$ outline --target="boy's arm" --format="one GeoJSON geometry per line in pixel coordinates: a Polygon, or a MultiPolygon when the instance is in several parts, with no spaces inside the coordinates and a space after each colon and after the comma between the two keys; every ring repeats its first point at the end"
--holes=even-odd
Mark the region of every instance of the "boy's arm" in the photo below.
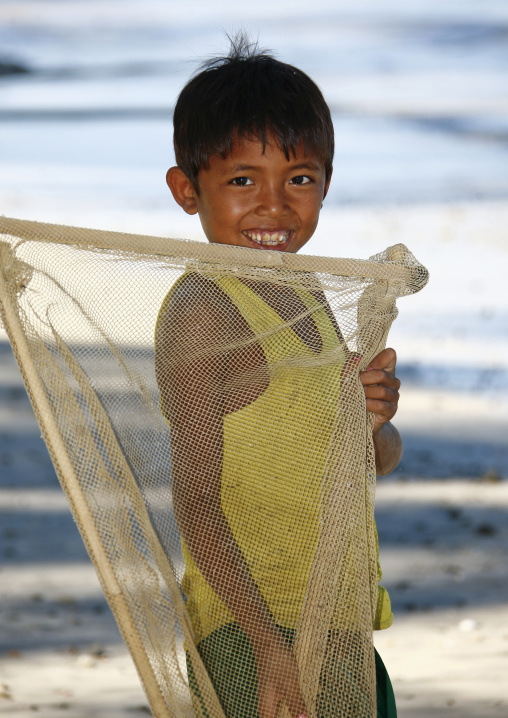
{"type": "Polygon", "coordinates": [[[373,435],[376,459],[376,467],[379,475],[385,475],[393,471],[401,460],[402,454],[402,441],[399,433],[390,421],[396,413],[398,406],[400,382],[395,376],[396,354],[394,350],[387,348],[379,354],[371,361],[368,369],[360,374],[360,378],[365,390],[367,410],[373,412],[375,416],[373,435]]]}
{"type": "Polygon", "coordinates": [[[222,509],[220,496],[223,453],[224,384],[227,370],[227,356],[220,352],[207,351],[207,347],[228,345],[231,339],[228,328],[231,319],[220,305],[224,300],[223,294],[214,301],[213,293],[221,291],[205,280],[196,279],[201,286],[197,301],[184,292],[181,300],[176,296],[159,326],[157,339],[156,368],[164,412],[169,417],[171,428],[173,473],[173,505],[177,524],[195,562],[210,586],[225,603],[253,644],[260,680],[260,713],[265,718],[275,717],[282,696],[286,697],[292,714],[297,715],[305,711],[298,684],[298,671],[292,652],[285,643],[251,575],[232,534],[222,509]]]}

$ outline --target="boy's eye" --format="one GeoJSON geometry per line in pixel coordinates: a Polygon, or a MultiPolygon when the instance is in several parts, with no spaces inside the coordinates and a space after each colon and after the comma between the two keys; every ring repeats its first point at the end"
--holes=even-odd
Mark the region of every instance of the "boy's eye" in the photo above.
{"type": "Polygon", "coordinates": [[[247,177],[235,177],[231,182],[231,184],[233,184],[237,186],[246,186],[253,183],[252,180],[247,177]]]}
{"type": "Polygon", "coordinates": [[[298,185],[306,184],[312,182],[313,180],[309,177],[304,175],[300,175],[293,178],[292,177],[291,183],[298,185]]]}

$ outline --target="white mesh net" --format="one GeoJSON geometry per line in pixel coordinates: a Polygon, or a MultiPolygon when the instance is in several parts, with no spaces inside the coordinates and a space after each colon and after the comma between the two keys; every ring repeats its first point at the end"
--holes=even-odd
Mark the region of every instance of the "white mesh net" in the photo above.
{"type": "Polygon", "coordinates": [[[57,473],[124,639],[134,659],[156,717],[257,718],[260,686],[276,674],[283,683],[293,660],[298,667],[300,688],[311,718],[372,717],[377,711],[372,633],[378,598],[374,519],[375,459],[364,394],[358,375],[384,346],[388,330],[396,314],[395,299],[423,288],[428,273],[401,244],[367,261],[330,259],[48,225],[0,219],[0,305],[3,320],[57,473]]]}

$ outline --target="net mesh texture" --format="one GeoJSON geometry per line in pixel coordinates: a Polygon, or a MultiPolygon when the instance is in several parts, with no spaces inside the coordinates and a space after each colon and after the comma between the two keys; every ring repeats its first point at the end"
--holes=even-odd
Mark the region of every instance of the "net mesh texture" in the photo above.
{"type": "Polygon", "coordinates": [[[376,716],[376,683],[372,634],[379,593],[374,519],[375,461],[371,427],[359,374],[384,347],[398,297],[421,290],[428,273],[402,244],[367,260],[332,259],[75,228],[2,218],[0,222],[0,311],[49,452],[109,604],[136,665],[155,717],[257,718],[259,701],[266,710],[274,684],[287,693],[278,714],[281,718],[292,714],[291,688],[295,675],[309,718],[366,717],[376,716]]]}

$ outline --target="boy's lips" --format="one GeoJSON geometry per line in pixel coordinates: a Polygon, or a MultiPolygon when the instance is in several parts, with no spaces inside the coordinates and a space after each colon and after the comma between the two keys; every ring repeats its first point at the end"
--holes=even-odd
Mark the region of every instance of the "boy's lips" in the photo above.
{"type": "Polygon", "coordinates": [[[274,230],[261,229],[257,230],[245,230],[242,232],[246,237],[260,245],[267,246],[272,246],[281,245],[288,241],[293,232],[294,231],[286,229],[284,230],[274,230]]]}

